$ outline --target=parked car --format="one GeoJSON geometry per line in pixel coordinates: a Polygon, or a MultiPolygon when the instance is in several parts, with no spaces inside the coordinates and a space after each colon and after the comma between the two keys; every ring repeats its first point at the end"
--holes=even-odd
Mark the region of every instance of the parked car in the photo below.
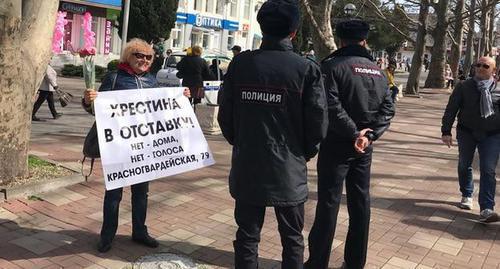
{"type": "MultiPolygon", "coordinates": [[[[163,69],[159,70],[156,77],[158,82],[160,86],[165,87],[174,87],[181,86],[182,80],[176,77],[178,71],[176,67],[177,63],[181,61],[186,55],[185,53],[174,53],[168,57],[164,60],[163,69]]],[[[201,56],[210,66],[214,58],[220,60],[220,68],[225,74],[231,60],[232,59],[224,55],[212,54],[205,54],[201,56]]]]}

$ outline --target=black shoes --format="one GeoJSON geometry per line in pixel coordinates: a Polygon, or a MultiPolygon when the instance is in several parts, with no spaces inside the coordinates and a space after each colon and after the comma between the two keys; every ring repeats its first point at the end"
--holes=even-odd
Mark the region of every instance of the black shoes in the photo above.
{"type": "Polygon", "coordinates": [[[97,249],[100,253],[104,253],[107,252],[111,249],[111,243],[113,242],[106,242],[102,240],[98,243],[97,249]]]}
{"type": "MultiPolygon", "coordinates": [[[[147,234],[146,235],[139,237],[132,237],[132,240],[137,243],[151,248],[157,248],[159,245],[158,241],[153,238],[147,234]]],[[[105,253],[109,251],[111,249],[112,241],[105,241],[101,239],[98,244],[97,249],[100,253],[105,253]]]]}
{"type": "Polygon", "coordinates": [[[37,118],[37,117],[33,115],[32,117],[32,121],[40,121],[38,122],[46,121],[39,118],[37,118]]]}
{"type": "Polygon", "coordinates": [[[159,245],[158,241],[153,238],[147,234],[140,237],[132,237],[132,240],[137,243],[151,248],[157,248],[159,245]]]}
{"type": "Polygon", "coordinates": [[[61,113],[55,113],[57,114],[53,115],[53,118],[56,119],[60,118],[63,114],[61,113]]]}

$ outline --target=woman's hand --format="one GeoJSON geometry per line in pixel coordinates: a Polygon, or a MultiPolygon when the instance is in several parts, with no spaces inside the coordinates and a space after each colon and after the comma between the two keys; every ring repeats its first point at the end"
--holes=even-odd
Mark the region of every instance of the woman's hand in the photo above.
{"type": "Polygon", "coordinates": [[[89,105],[96,99],[97,95],[97,91],[96,91],[93,89],[86,89],[84,92],[84,101],[86,105],[89,105]]]}
{"type": "Polygon", "coordinates": [[[183,95],[189,98],[191,97],[191,94],[189,88],[185,88],[183,92],[183,95]]]}

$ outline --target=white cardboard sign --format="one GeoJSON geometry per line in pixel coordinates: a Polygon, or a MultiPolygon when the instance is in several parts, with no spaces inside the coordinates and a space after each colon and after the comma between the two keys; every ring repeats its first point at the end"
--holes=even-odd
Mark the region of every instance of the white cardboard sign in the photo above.
{"type": "Polygon", "coordinates": [[[174,88],[157,88],[100,92],[94,103],[99,144],[106,188],[110,190],[185,172],[208,166],[215,163],[212,155],[189,101],[183,94],[184,87],[174,88]]]}

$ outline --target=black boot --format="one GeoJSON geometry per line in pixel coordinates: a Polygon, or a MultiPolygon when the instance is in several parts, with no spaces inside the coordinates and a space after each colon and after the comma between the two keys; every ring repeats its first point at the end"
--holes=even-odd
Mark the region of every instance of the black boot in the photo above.
{"type": "Polygon", "coordinates": [[[157,248],[159,245],[158,241],[153,238],[147,234],[144,235],[139,237],[137,237],[133,236],[132,238],[134,242],[152,248],[157,248]]]}
{"type": "Polygon", "coordinates": [[[106,241],[101,239],[98,244],[97,249],[100,253],[104,253],[109,251],[111,248],[112,241],[106,241]]]}

